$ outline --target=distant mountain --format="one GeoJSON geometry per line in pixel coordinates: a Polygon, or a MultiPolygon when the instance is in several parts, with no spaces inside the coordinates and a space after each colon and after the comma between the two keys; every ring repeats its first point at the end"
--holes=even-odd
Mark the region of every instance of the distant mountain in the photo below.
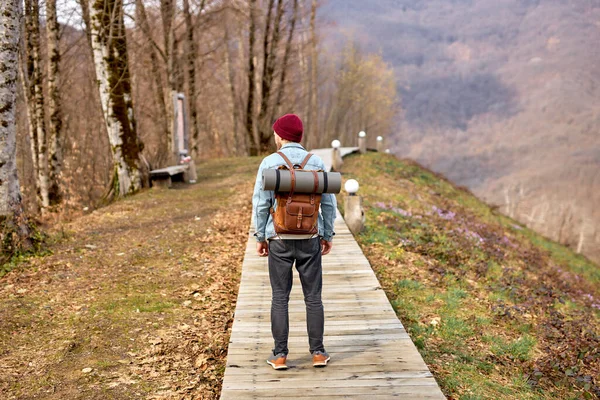
{"type": "Polygon", "coordinates": [[[526,0],[327,0],[322,9],[322,16],[335,24],[331,32],[349,32],[365,50],[380,51],[395,69],[402,100],[403,115],[397,131],[392,134],[390,147],[399,155],[413,158],[472,190],[487,201],[501,206],[502,211],[519,219],[546,236],[570,245],[596,260],[600,260],[600,100],[600,1],[526,0]]]}

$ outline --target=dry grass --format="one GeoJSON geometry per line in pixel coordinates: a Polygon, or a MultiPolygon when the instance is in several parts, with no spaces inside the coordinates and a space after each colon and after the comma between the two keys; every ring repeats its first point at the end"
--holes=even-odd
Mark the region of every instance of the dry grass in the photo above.
{"type": "Polygon", "coordinates": [[[26,259],[0,280],[0,399],[215,399],[219,396],[228,342],[237,293],[251,209],[250,194],[259,159],[230,159],[205,163],[199,166],[199,180],[197,184],[169,190],[150,190],[95,211],[64,226],[52,228],[51,255],[26,259]],[[81,372],[90,367],[92,372],[81,372]]]}

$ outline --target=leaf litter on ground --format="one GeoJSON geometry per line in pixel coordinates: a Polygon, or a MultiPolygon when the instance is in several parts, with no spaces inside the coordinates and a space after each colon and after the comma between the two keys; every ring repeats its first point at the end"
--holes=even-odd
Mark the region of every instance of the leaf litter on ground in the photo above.
{"type": "Polygon", "coordinates": [[[166,190],[149,190],[96,210],[63,226],[55,227],[55,235],[62,236],[52,242],[52,254],[26,259],[0,280],[0,374],[0,398],[9,400],[27,398],[70,399],[219,399],[224,366],[251,212],[250,196],[259,160],[254,158],[209,161],[199,165],[199,179],[197,184],[166,190]],[[216,177],[214,172],[226,168],[232,173],[226,177],[216,177]]]}

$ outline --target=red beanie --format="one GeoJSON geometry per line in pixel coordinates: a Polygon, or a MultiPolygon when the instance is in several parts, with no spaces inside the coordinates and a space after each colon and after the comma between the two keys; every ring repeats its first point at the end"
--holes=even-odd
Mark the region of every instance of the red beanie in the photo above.
{"type": "Polygon", "coordinates": [[[288,140],[294,142],[301,142],[303,134],[303,125],[301,119],[297,115],[293,114],[287,114],[277,119],[273,125],[273,130],[283,139],[288,140]]]}

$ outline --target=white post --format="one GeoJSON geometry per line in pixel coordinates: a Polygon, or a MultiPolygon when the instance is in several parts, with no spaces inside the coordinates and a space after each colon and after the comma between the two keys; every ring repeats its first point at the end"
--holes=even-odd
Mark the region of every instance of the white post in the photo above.
{"type": "Polygon", "coordinates": [[[197,177],[196,166],[194,160],[190,158],[190,159],[187,163],[188,168],[184,174],[184,181],[191,184],[196,183],[198,178],[197,177]]]}
{"type": "Polygon", "coordinates": [[[378,136],[377,139],[377,152],[383,152],[383,138],[382,136],[378,136]]]}
{"type": "Polygon", "coordinates": [[[367,132],[362,131],[360,133],[359,131],[358,145],[360,154],[364,154],[367,152],[366,133],[367,132]]]}
{"type": "Polygon", "coordinates": [[[185,97],[183,93],[177,93],[173,91],[172,93],[173,97],[174,110],[173,131],[173,143],[174,159],[177,165],[183,156],[189,154],[189,132],[187,122],[187,111],[185,105],[185,97]]]}
{"type": "Polygon", "coordinates": [[[340,141],[339,140],[335,140],[331,142],[332,150],[332,167],[333,171],[337,171],[337,172],[341,171],[342,166],[343,162],[340,149],[341,145],[340,141]]]}
{"type": "Polygon", "coordinates": [[[347,225],[353,234],[358,234],[364,228],[365,216],[362,204],[362,197],[355,195],[359,188],[358,181],[351,179],[345,183],[345,189],[348,194],[345,198],[344,203],[344,218],[347,225]]]}

